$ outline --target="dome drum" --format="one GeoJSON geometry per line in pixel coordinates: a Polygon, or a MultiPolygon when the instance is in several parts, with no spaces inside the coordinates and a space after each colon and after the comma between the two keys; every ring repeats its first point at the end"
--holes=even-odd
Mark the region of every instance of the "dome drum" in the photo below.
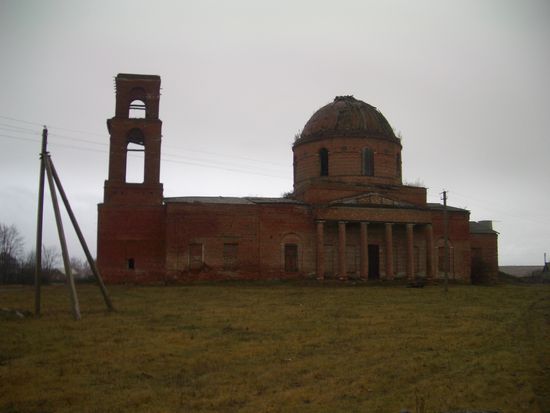
{"type": "Polygon", "coordinates": [[[327,182],[337,182],[358,185],[401,185],[401,142],[395,135],[389,123],[376,108],[350,96],[336,97],[334,102],[319,109],[306,124],[302,133],[293,145],[294,159],[294,194],[301,198],[306,188],[327,182]]]}

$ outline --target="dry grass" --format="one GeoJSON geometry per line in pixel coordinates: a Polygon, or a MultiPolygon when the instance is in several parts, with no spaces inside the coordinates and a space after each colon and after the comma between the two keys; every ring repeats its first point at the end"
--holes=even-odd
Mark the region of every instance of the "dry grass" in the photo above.
{"type": "MultiPolygon", "coordinates": [[[[446,296],[438,286],[410,290],[400,286],[350,286],[289,283],[239,283],[165,287],[110,287],[118,313],[106,314],[98,291],[92,286],[78,286],[84,320],[75,323],[70,317],[68,292],[61,285],[44,288],[42,319],[0,319],[0,412],[398,412],[402,409],[414,410],[423,402],[428,413],[457,409],[484,409],[505,412],[550,412],[549,382],[550,303],[548,286],[507,286],[489,287],[453,286],[446,296]]],[[[29,287],[0,288],[0,307],[32,309],[33,293],[29,287]]]]}

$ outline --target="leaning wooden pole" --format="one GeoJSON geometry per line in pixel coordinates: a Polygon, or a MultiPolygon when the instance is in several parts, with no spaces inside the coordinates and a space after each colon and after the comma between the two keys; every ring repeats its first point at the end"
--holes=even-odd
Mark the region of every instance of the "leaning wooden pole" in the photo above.
{"type": "Polygon", "coordinates": [[[87,259],[93,274],[99,286],[107,307],[111,311],[115,310],[99,271],[91,254],[69,202],[52,160],[49,157],[49,165],[51,169],[52,175],[68,214],[87,259]]]}
{"type": "Polygon", "coordinates": [[[40,156],[40,169],[39,184],[38,201],[37,224],[36,242],[35,251],[35,272],[34,276],[35,292],[35,316],[40,316],[41,308],[41,292],[42,252],[43,217],[44,192],[45,172],[45,161],[44,159],[47,155],[47,139],[48,131],[45,125],[42,132],[42,146],[40,156]]]}
{"type": "Polygon", "coordinates": [[[71,300],[73,315],[76,321],[81,319],[79,304],[74,280],[70,266],[68,251],[66,243],[60,211],[55,188],[49,155],[44,158],[46,173],[48,180],[52,201],[61,247],[65,271],[67,277],[71,300]]]}

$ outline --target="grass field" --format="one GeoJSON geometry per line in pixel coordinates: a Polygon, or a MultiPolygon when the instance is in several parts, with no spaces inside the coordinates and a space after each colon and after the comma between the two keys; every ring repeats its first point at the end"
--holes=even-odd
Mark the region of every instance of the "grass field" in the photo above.
{"type": "MultiPolygon", "coordinates": [[[[43,288],[43,317],[20,319],[4,315],[0,320],[0,412],[379,412],[397,413],[402,410],[436,412],[464,409],[495,410],[502,412],[550,412],[550,287],[541,285],[480,287],[453,285],[445,296],[440,285],[411,290],[400,286],[360,286],[306,283],[223,283],[167,287],[109,287],[118,312],[106,314],[99,291],[92,285],[78,286],[83,319],[76,323],[70,316],[68,292],[63,285],[43,288]]],[[[33,289],[28,287],[1,287],[0,307],[33,310],[33,289]]]]}

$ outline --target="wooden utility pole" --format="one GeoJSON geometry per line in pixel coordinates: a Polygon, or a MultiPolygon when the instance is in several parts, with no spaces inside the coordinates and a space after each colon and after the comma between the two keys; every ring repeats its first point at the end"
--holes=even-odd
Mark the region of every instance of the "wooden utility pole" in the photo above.
{"type": "Polygon", "coordinates": [[[44,159],[47,155],[47,139],[48,131],[45,125],[42,132],[42,145],[40,157],[40,167],[39,186],[38,201],[37,224],[37,229],[35,253],[35,277],[34,281],[35,285],[35,316],[39,317],[41,309],[41,279],[42,265],[41,266],[42,251],[43,214],[44,189],[45,173],[45,161],[44,159]]]}
{"type": "Polygon", "coordinates": [[[81,317],[79,303],[74,279],[70,265],[69,256],[57,197],[56,186],[61,197],[87,259],[93,274],[99,286],[107,307],[111,311],[115,310],[102,279],[100,273],[90,252],[84,237],[71,207],[59,177],[47,149],[47,138],[48,132],[45,126],[42,135],[42,148],[41,153],[38,207],[36,249],[35,276],[35,316],[40,314],[41,295],[40,288],[40,279],[42,267],[41,261],[42,243],[43,221],[44,186],[45,176],[47,177],[51,195],[58,233],[60,241],[65,272],[69,289],[72,307],[73,316],[78,321],[81,317]]]}
{"type": "Polygon", "coordinates": [[[444,216],[444,287],[446,293],[448,289],[449,254],[448,237],[448,224],[447,201],[447,191],[444,190],[442,194],[443,194],[443,204],[444,206],[443,210],[444,216]]]}
{"type": "Polygon", "coordinates": [[[78,223],[70,205],[67,197],[51,158],[48,158],[48,160],[54,180],[56,184],[67,212],[83,249],[93,274],[99,286],[105,302],[109,310],[114,312],[114,308],[95,262],[90,252],[84,237],[81,231],[78,223]]]}
{"type": "Polygon", "coordinates": [[[81,319],[78,297],[76,292],[76,288],[70,265],[70,262],[63,227],[60,211],[55,188],[49,154],[45,158],[45,167],[49,185],[57,228],[62,252],[62,256],[66,275],[68,280],[73,316],[77,320],[81,319]]]}

